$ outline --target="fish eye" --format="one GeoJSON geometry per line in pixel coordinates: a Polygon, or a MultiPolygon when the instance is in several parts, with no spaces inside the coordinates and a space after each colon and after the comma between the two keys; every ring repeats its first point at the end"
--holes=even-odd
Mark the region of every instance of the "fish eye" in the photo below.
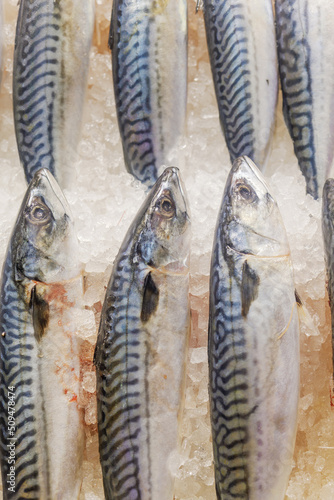
{"type": "Polygon", "coordinates": [[[253,201],[254,197],[254,192],[252,188],[248,185],[244,183],[238,183],[236,186],[236,190],[237,192],[244,200],[249,201],[253,201]]]}
{"type": "Polygon", "coordinates": [[[46,218],[46,214],[44,209],[41,207],[37,206],[32,210],[31,214],[34,219],[38,220],[42,220],[46,218]]]}
{"type": "Polygon", "coordinates": [[[158,206],[158,210],[161,215],[169,218],[173,216],[175,212],[175,207],[173,202],[172,199],[166,196],[163,196],[159,201],[158,206]]]}
{"type": "Polygon", "coordinates": [[[40,202],[38,202],[32,206],[27,215],[30,222],[34,223],[35,224],[43,224],[50,220],[50,212],[49,208],[40,202]]]}
{"type": "Polygon", "coordinates": [[[172,205],[170,201],[166,199],[166,200],[163,201],[161,205],[164,212],[169,213],[173,210],[173,209],[172,205]]]}

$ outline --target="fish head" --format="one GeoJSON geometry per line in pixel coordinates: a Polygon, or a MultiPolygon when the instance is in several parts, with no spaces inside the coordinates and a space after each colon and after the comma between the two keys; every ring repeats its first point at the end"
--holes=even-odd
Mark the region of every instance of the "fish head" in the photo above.
{"type": "Polygon", "coordinates": [[[81,267],[78,261],[78,243],[74,229],[73,221],[68,204],[59,186],[50,172],[46,169],[40,169],[34,176],[28,188],[20,209],[19,215],[15,225],[11,244],[12,248],[13,264],[15,271],[15,280],[20,281],[25,279],[48,283],[58,282],[74,278],[81,272],[81,267]]]}
{"type": "Polygon", "coordinates": [[[168,167],[156,182],[140,210],[140,222],[138,226],[137,241],[135,248],[135,254],[149,266],[167,272],[183,273],[189,271],[190,221],[185,193],[180,178],[178,169],[174,167],[168,167]]]}
{"type": "Polygon", "coordinates": [[[289,247],[285,229],[278,206],[270,192],[269,188],[262,174],[253,162],[248,157],[244,156],[239,158],[234,162],[227,181],[224,194],[222,209],[224,240],[229,247],[240,253],[268,257],[280,256],[289,254],[289,247]]]}

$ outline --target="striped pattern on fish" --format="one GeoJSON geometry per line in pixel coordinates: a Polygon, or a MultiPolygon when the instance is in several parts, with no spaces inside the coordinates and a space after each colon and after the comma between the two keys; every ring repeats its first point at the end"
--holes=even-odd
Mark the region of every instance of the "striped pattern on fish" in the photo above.
{"type": "MultiPolygon", "coordinates": [[[[249,181],[254,175],[236,161],[228,180],[217,225],[211,267],[208,357],[209,361],[209,388],[217,499],[283,500],[290,471],[296,430],[299,367],[298,346],[298,319],[290,257],[284,239],[280,251],[276,253],[277,248],[270,248],[271,237],[265,238],[266,230],[255,227],[251,230],[246,221],[252,220],[251,210],[247,210],[249,219],[243,219],[228,199],[239,195],[231,194],[236,189],[248,196],[249,181]]],[[[268,199],[268,214],[277,213],[271,197],[262,198],[258,192],[258,199],[268,199]]],[[[257,219],[263,220],[260,212],[257,219]]],[[[270,221],[275,227],[275,219],[270,221]]]]}
{"type": "Polygon", "coordinates": [[[57,230],[61,234],[60,253],[70,249],[69,226],[69,216],[63,213],[60,219],[58,210],[62,205],[62,199],[57,197],[57,187],[44,170],[37,173],[29,187],[11,238],[2,275],[0,317],[1,329],[0,344],[0,450],[3,492],[4,499],[35,499],[40,498],[52,500],[59,498],[73,500],[79,496],[81,484],[81,469],[83,446],[82,416],[77,403],[80,373],[78,344],[75,337],[74,322],[83,292],[82,276],[76,274],[79,267],[72,261],[72,268],[67,271],[68,281],[53,281],[57,276],[62,277],[65,259],[57,259],[57,230]],[[51,216],[50,207],[46,209],[51,198],[54,209],[51,216]],[[11,466],[15,467],[14,478],[9,478],[11,466]],[[45,238],[43,234],[44,223],[48,225],[45,238]],[[31,228],[33,217],[35,226],[31,228]],[[61,265],[56,272],[56,264],[61,265]]]}
{"type": "MultiPolygon", "coordinates": [[[[37,450],[38,433],[45,432],[43,419],[38,423],[33,413],[42,414],[41,399],[35,399],[32,393],[37,391],[38,383],[38,375],[32,366],[37,359],[37,349],[34,339],[34,332],[32,322],[27,321],[30,316],[26,301],[22,301],[13,279],[12,256],[10,252],[6,259],[3,276],[1,299],[2,303],[1,318],[1,332],[6,333],[1,338],[1,364],[0,368],[1,386],[0,415],[1,437],[1,459],[3,492],[4,498],[28,498],[35,490],[35,498],[42,493],[48,498],[48,486],[42,491],[39,486],[40,464],[36,450],[37,450]],[[15,410],[14,414],[17,432],[12,435],[18,439],[12,442],[8,433],[8,393],[11,386],[15,386],[15,410]],[[8,444],[15,443],[16,457],[15,464],[16,472],[16,480],[15,493],[8,490],[9,458],[9,451],[8,444]],[[42,426],[41,432],[38,429],[38,425],[42,426]],[[24,332],[21,338],[19,332],[24,332]]],[[[47,443],[43,442],[43,453],[47,443]]]]}
{"type": "Polygon", "coordinates": [[[211,285],[213,290],[210,301],[210,318],[208,350],[209,354],[209,362],[211,402],[211,419],[214,451],[217,498],[249,498],[248,444],[250,439],[248,427],[250,417],[256,408],[255,404],[247,397],[248,381],[246,333],[243,327],[243,319],[241,313],[241,302],[240,295],[235,278],[229,277],[228,284],[223,273],[227,271],[226,266],[222,266],[221,257],[222,253],[221,242],[218,241],[213,255],[211,285]]]}
{"type": "MultiPolygon", "coordinates": [[[[156,267],[154,260],[148,265],[140,247],[145,238],[146,217],[144,208],[135,220],[129,231],[117,257],[107,290],[102,312],[95,357],[97,376],[98,417],[100,457],[106,499],[171,499],[173,494],[173,479],[169,469],[169,460],[177,447],[179,418],[182,407],[183,384],[189,315],[188,293],[189,281],[188,273],[173,272],[156,267]]],[[[168,177],[176,169],[167,169],[165,178],[168,187],[168,177]]],[[[154,236],[148,244],[154,246],[154,236]]]]}
{"type": "Polygon", "coordinates": [[[16,31],[13,78],[13,92],[15,128],[20,158],[28,184],[38,169],[46,168],[63,183],[69,174],[68,170],[79,138],[81,117],[89,62],[89,55],[94,23],[94,8],[95,4],[93,0],[21,0],[16,31]]]}
{"type": "MultiPolygon", "coordinates": [[[[80,412],[77,407],[77,397],[79,386],[79,363],[78,346],[68,339],[68,334],[63,331],[64,327],[59,328],[58,322],[66,323],[66,316],[59,314],[58,306],[54,306],[49,302],[50,308],[54,307],[58,314],[46,334],[46,339],[38,344],[32,318],[31,297],[32,283],[18,284],[13,277],[12,255],[9,254],[6,261],[2,293],[1,332],[5,332],[5,336],[1,337],[1,363],[0,367],[1,387],[0,415],[1,437],[1,457],[4,498],[44,498],[57,499],[59,494],[63,498],[70,500],[78,497],[81,484],[80,470],[83,441],[80,412]],[[15,462],[16,478],[15,493],[9,490],[8,478],[10,463],[9,444],[15,443],[15,462]],[[15,408],[14,416],[16,428],[12,435],[8,430],[8,413],[10,408],[15,408]],[[15,394],[14,405],[8,407],[8,395],[11,391],[15,394]],[[53,365],[56,371],[53,377],[53,365]],[[71,482],[67,481],[70,474],[71,482]],[[14,386],[14,390],[7,389],[14,386]]],[[[82,282],[80,278],[75,287],[75,294],[82,293],[82,282]]],[[[56,293],[54,287],[47,291],[51,296],[56,293]]]]}
{"type": "Polygon", "coordinates": [[[332,30],[334,19],[333,10],[329,4],[320,0],[276,0],[276,30],[278,51],[279,67],[283,96],[283,109],[285,118],[294,146],[294,150],[301,170],[306,180],[306,191],[317,199],[321,194],[324,183],[332,168],[334,152],[334,129],[332,116],[334,108],[334,93],[333,89],[334,69],[332,30]]]}
{"type": "MultiPolygon", "coordinates": [[[[129,288],[129,284],[134,281],[133,272],[127,256],[123,255],[115,265],[114,284],[108,295],[102,314],[104,323],[103,327],[112,333],[104,343],[103,357],[100,363],[99,370],[107,375],[102,379],[98,377],[99,424],[100,454],[103,473],[104,486],[107,498],[131,498],[131,490],[140,491],[139,477],[140,469],[140,451],[143,442],[148,444],[149,436],[147,425],[142,421],[146,417],[149,424],[147,398],[142,396],[146,393],[147,375],[142,376],[140,367],[145,365],[145,360],[147,356],[147,335],[139,321],[141,308],[140,289],[129,288]]],[[[146,480],[147,489],[150,495],[152,487],[148,461],[148,468],[146,480]]]]}
{"type": "Polygon", "coordinates": [[[163,165],[177,163],[177,153],[176,149],[184,127],[186,107],[187,65],[187,0],[144,0],[139,3],[134,1],[114,0],[110,31],[112,52],[113,81],[119,129],[122,140],[125,164],[128,171],[141,181],[151,187],[157,179],[162,170],[163,165]]]}
{"type": "Polygon", "coordinates": [[[271,0],[259,0],[234,2],[230,0],[204,0],[204,14],[206,33],[212,72],[219,112],[220,121],[232,162],[238,157],[244,154],[250,157],[263,169],[265,165],[274,128],[275,112],[277,100],[278,80],[274,22],[271,0]]]}

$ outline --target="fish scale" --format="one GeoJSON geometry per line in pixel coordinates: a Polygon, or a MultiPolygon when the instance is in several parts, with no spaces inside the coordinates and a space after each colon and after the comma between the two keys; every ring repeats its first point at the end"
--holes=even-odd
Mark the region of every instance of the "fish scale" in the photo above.
{"type": "Polygon", "coordinates": [[[15,42],[13,80],[13,92],[15,128],[20,158],[28,184],[38,169],[46,168],[63,183],[68,173],[66,169],[69,164],[68,154],[72,158],[78,140],[89,58],[89,52],[93,30],[94,14],[94,0],[83,2],[76,0],[57,1],[53,0],[21,0],[18,17],[15,42]]]}
{"type": "Polygon", "coordinates": [[[257,0],[250,2],[244,1],[234,2],[230,0],[204,0],[204,16],[211,67],[219,112],[220,121],[232,163],[238,157],[244,154],[250,157],[264,169],[274,127],[278,83],[276,51],[273,14],[271,0],[257,0]]]}
{"type": "Polygon", "coordinates": [[[183,131],[186,107],[187,59],[187,5],[185,0],[145,0],[139,3],[134,1],[114,0],[110,31],[110,44],[112,48],[112,63],[115,98],[119,129],[121,136],[126,167],[136,178],[151,187],[157,179],[162,170],[162,166],[171,164],[175,157],[174,149],[183,131]]]}

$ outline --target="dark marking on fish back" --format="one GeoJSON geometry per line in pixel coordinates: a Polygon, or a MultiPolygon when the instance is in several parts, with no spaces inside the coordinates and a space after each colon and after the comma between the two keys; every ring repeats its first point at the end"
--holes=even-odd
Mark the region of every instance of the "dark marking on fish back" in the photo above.
{"type": "Polygon", "coordinates": [[[280,0],[275,2],[276,18],[276,32],[279,68],[283,99],[283,113],[286,124],[293,142],[295,154],[298,160],[299,166],[306,181],[306,191],[316,199],[319,197],[318,175],[318,167],[316,161],[316,145],[313,115],[313,108],[314,104],[312,88],[313,84],[313,74],[311,70],[311,55],[312,49],[308,41],[308,2],[304,2],[303,11],[297,0],[280,0]],[[303,17],[305,25],[300,24],[303,17]]]}

